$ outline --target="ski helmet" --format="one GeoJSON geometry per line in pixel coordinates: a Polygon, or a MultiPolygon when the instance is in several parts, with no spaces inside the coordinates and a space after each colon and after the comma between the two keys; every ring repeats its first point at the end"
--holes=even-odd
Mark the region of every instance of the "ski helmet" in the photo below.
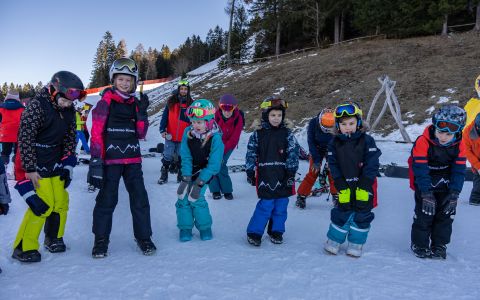
{"type": "Polygon", "coordinates": [[[189,81],[185,79],[181,79],[178,83],[178,87],[185,86],[189,88],[190,86],[189,81]]]}
{"type": "Polygon", "coordinates": [[[335,120],[334,113],[333,109],[329,108],[325,108],[320,112],[319,117],[319,124],[323,132],[330,132],[335,126],[335,120]]]}
{"type": "Polygon", "coordinates": [[[277,109],[282,111],[282,121],[284,120],[285,116],[285,111],[288,106],[288,103],[284,100],[277,96],[270,96],[263,100],[263,101],[260,106],[262,110],[262,119],[266,122],[268,122],[268,116],[271,110],[277,109]]]}
{"type": "Polygon", "coordinates": [[[230,94],[225,94],[220,98],[219,105],[220,108],[225,111],[232,111],[237,107],[238,103],[237,99],[232,95],[230,94]]]}
{"type": "Polygon", "coordinates": [[[361,128],[362,126],[362,117],[363,113],[358,104],[354,102],[344,102],[336,107],[335,110],[334,114],[335,118],[335,125],[338,129],[339,127],[339,123],[342,118],[347,117],[356,117],[357,119],[357,128],[361,128]]]}
{"type": "Polygon", "coordinates": [[[138,82],[139,70],[137,65],[135,61],[129,58],[122,58],[115,60],[110,68],[109,73],[109,77],[112,84],[113,84],[115,74],[120,74],[129,75],[133,77],[134,77],[134,84],[133,84],[131,92],[133,92],[136,90],[137,82],[138,82]]]}
{"type": "Polygon", "coordinates": [[[83,101],[86,96],[86,92],[83,84],[80,78],[76,75],[68,71],[59,71],[53,75],[49,83],[49,92],[53,100],[58,95],[59,95],[72,101],[77,100],[77,99],[83,101]]]}
{"type": "Polygon", "coordinates": [[[476,78],[475,83],[475,89],[477,93],[477,94],[480,98],[480,75],[476,78]]]}
{"type": "Polygon", "coordinates": [[[443,132],[456,133],[460,132],[464,128],[466,121],[466,114],[465,110],[455,105],[451,104],[447,104],[442,106],[432,117],[432,122],[436,129],[443,132]]]}
{"type": "Polygon", "coordinates": [[[187,109],[186,114],[192,121],[197,120],[203,120],[208,122],[214,119],[215,111],[216,111],[215,107],[212,103],[212,102],[206,99],[201,99],[194,101],[187,109]]]}

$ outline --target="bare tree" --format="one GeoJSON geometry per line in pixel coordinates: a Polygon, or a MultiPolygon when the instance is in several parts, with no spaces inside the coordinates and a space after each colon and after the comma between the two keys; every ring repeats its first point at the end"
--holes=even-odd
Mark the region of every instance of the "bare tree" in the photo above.
{"type": "Polygon", "coordinates": [[[179,76],[187,72],[188,71],[189,63],[188,59],[187,58],[182,56],[183,57],[180,57],[173,62],[173,67],[175,74],[179,76]]]}

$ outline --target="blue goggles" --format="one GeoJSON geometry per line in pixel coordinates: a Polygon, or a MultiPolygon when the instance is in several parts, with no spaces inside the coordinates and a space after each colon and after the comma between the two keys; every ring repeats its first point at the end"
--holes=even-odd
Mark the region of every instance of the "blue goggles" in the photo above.
{"type": "Polygon", "coordinates": [[[462,130],[462,125],[459,124],[451,121],[439,120],[437,120],[434,125],[437,130],[441,132],[447,132],[453,134],[457,133],[462,130]]]}

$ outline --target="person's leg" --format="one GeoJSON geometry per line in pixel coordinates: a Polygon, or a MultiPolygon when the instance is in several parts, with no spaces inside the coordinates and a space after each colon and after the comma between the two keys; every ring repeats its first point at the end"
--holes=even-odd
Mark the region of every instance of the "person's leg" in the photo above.
{"type": "Polygon", "coordinates": [[[274,207],[274,203],[273,199],[260,199],[257,203],[256,208],[253,214],[247,227],[247,233],[252,233],[261,236],[263,235],[267,223],[271,217],[274,207]]]}
{"type": "Polygon", "coordinates": [[[231,150],[224,154],[222,162],[220,171],[217,175],[219,182],[220,188],[220,192],[224,194],[232,194],[233,190],[232,182],[229,173],[227,165],[228,160],[231,155],[233,151],[231,150]]]}
{"type": "Polygon", "coordinates": [[[432,230],[432,227],[434,216],[428,215],[422,212],[422,199],[420,193],[416,191],[414,197],[415,195],[415,204],[414,215],[411,233],[411,243],[419,248],[426,249],[430,249],[430,238],[432,230]]]}
{"type": "Polygon", "coordinates": [[[473,175],[473,186],[469,200],[469,204],[474,205],[480,205],[480,175],[476,172],[474,172],[473,175]]]}

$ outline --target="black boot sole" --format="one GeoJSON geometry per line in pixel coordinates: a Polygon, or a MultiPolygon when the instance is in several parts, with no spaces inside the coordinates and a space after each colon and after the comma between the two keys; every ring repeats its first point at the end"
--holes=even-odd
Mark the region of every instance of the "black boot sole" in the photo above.
{"type": "Polygon", "coordinates": [[[50,247],[46,245],[44,245],[44,248],[47,250],[51,253],[59,253],[66,252],[66,248],[65,246],[63,247],[50,247]]]}

